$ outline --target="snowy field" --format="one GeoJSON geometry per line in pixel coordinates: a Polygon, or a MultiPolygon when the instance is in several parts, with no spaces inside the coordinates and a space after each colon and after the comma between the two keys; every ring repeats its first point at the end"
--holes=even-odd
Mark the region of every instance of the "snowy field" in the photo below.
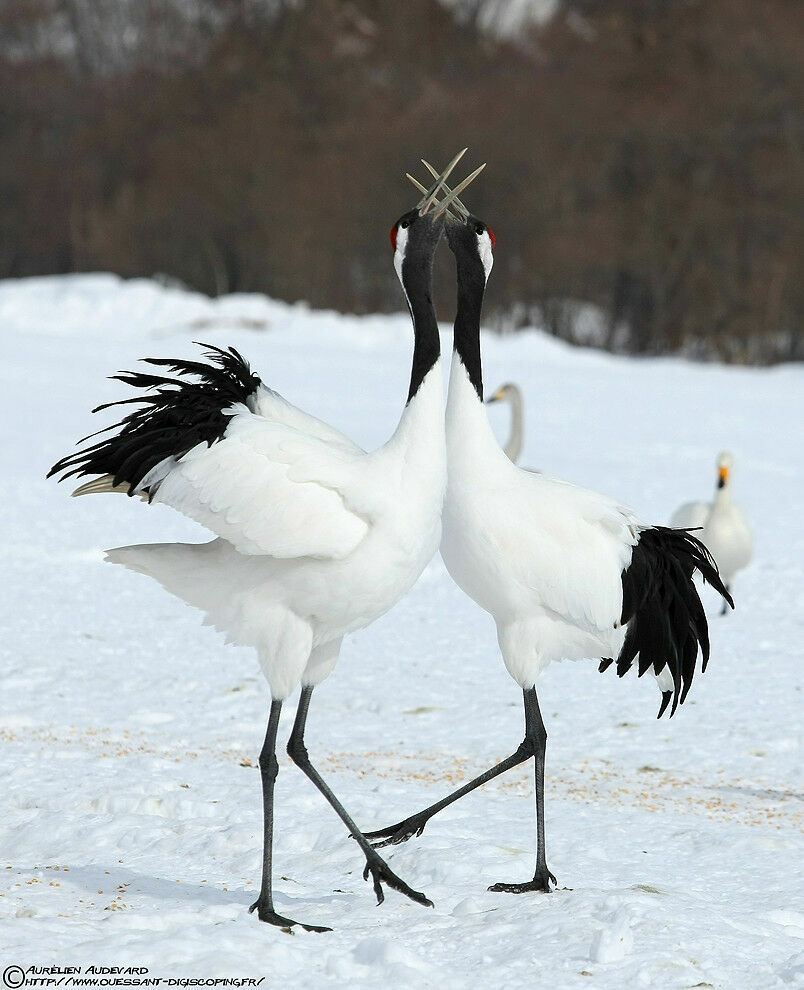
{"type": "MultiPolygon", "coordinates": [[[[332,926],[333,934],[285,933],[246,913],[259,885],[262,807],[257,761],[270,699],[253,653],[227,647],[194,613],[142,576],[101,563],[103,548],[140,542],[206,538],[202,529],[170,510],[119,497],[68,498],[70,487],[43,480],[48,466],[101,423],[89,409],[126,391],[105,377],[145,356],[192,356],[192,339],[237,346],[270,385],[371,448],[383,442],[395,426],[407,388],[411,339],[407,317],[349,318],[244,295],[217,300],[105,275],[1,282],[3,581],[0,753],[4,785],[0,823],[0,945],[3,965],[138,965],[161,977],[264,977],[262,987],[767,988],[804,985],[804,909],[800,727],[804,608],[804,366],[746,369],[691,365],[678,360],[633,360],[569,348],[536,332],[484,341],[487,388],[513,377],[525,390],[527,420],[523,463],[606,492],[632,505],[646,522],[665,522],[679,502],[711,495],[716,452],[727,446],[735,453],[734,495],[755,523],[756,561],[735,583],[736,613],[721,620],[710,596],[712,664],[673,721],[655,719],[660,696],[653,680],[598,675],[595,663],[553,665],[539,684],[547,727],[547,854],[560,888],[551,896],[489,894],[488,884],[531,877],[535,843],[531,767],[515,771],[433,819],[422,837],[389,851],[393,869],[436,903],[427,910],[390,891],[379,908],[362,876],[363,859],[328,805],[280,751],[275,854],[277,909],[302,921],[332,926]]],[[[346,640],[337,672],[314,694],[307,737],[310,753],[347,807],[367,830],[398,820],[513,751],[522,736],[521,696],[501,665],[492,621],[458,591],[436,558],[408,597],[372,627],[346,640]]],[[[288,705],[279,731],[284,746],[295,706],[288,705]]],[[[506,410],[494,408],[495,429],[507,430],[506,410]]]]}

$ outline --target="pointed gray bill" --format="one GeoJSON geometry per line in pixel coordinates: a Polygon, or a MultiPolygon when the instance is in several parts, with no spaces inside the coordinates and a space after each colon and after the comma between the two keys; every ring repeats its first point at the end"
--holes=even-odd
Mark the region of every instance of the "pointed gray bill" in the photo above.
{"type": "MultiPolygon", "coordinates": [[[[463,215],[462,219],[467,219],[471,213],[457,197],[452,201],[452,205],[456,208],[457,212],[463,215]]],[[[420,160],[433,177],[439,177],[438,173],[430,163],[424,159],[420,160]]],[[[448,185],[442,182],[442,188],[448,196],[452,191],[448,185]]]]}
{"type": "MultiPolygon", "coordinates": [[[[406,177],[419,191],[427,195],[428,191],[425,186],[420,183],[414,176],[409,173],[405,173],[406,177]]],[[[448,215],[454,219],[461,221],[463,220],[463,216],[456,212],[454,214],[452,210],[447,210],[448,215]]],[[[442,187],[447,194],[451,191],[448,186],[444,185],[442,187]]]]}
{"type": "Polygon", "coordinates": [[[424,195],[416,207],[420,216],[424,216],[430,209],[436,200],[441,189],[452,171],[468,149],[464,148],[457,154],[442,173],[436,176],[433,185],[428,189],[423,191],[424,195]]]}
{"type": "Polygon", "coordinates": [[[468,186],[483,170],[487,166],[484,162],[452,190],[438,205],[438,212],[435,216],[439,216],[450,208],[450,206],[456,205],[459,194],[463,192],[468,186]]]}

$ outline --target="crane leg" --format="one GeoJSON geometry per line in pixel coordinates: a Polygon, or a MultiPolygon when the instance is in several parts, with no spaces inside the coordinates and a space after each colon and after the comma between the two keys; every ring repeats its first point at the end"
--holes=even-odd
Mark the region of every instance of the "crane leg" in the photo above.
{"type": "Polygon", "coordinates": [[[274,787],[278,771],[278,764],[275,751],[278,726],[282,703],[273,699],[271,706],[266,734],[259,760],[263,800],[263,860],[261,888],[258,900],[250,906],[249,912],[257,911],[259,920],[279,927],[288,928],[298,924],[308,931],[321,932],[332,931],[329,928],[298,923],[280,915],[274,910],[272,891],[272,854],[274,787]]]}
{"type": "Polygon", "coordinates": [[[546,866],[544,831],[544,762],[547,735],[541,715],[535,688],[523,690],[525,714],[525,737],[516,751],[504,760],[437,802],[404,820],[384,829],[366,833],[366,838],[372,840],[375,847],[398,844],[422,833],[429,820],[445,808],[487,782],[535,756],[535,771],[537,811],[537,867],[532,885],[496,885],[491,889],[518,892],[528,889],[550,890],[548,881],[557,882],[546,866]]]}
{"type": "Polygon", "coordinates": [[[323,795],[344,823],[366,857],[366,864],[363,875],[365,881],[371,875],[378,904],[382,903],[384,899],[382,883],[423,905],[433,907],[432,902],[422,893],[414,890],[396,875],[371,845],[311,762],[304,741],[304,734],[311,695],[313,690],[311,686],[302,688],[297,714],[288,744],[287,751],[293,761],[314,784],[323,795]]]}
{"type": "Polygon", "coordinates": [[[537,857],[533,880],[522,883],[498,883],[489,887],[489,891],[498,892],[521,893],[531,891],[551,892],[551,884],[556,885],[556,878],[547,867],[545,847],[544,800],[544,775],[547,734],[539,707],[536,691],[532,688],[524,691],[526,738],[532,738],[534,745],[535,769],[535,788],[537,831],[537,857]]]}
{"type": "MultiPolygon", "coordinates": [[[[721,610],[720,614],[721,616],[726,615],[729,609],[728,604],[724,599],[721,610]]],[[[730,593],[730,588],[728,584],[725,584],[726,591],[730,593]]]]}

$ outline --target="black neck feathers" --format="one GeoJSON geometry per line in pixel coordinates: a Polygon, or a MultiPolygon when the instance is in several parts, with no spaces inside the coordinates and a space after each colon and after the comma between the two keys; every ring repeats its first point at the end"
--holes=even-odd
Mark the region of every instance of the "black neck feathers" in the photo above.
{"type": "Polygon", "coordinates": [[[485,276],[481,268],[462,264],[459,260],[457,269],[458,291],[456,316],[454,326],[454,347],[480,400],[483,401],[483,387],[480,336],[480,323],[485,286],[485,276]]]}
{"type": "Polygon", "coordinates": [[[440,357],[440,343],[437,320],[432,299],[432,255],[408,257],[403,261],[402,271],[403,281],[413,323],[415,341],[407,403],[416,395],[423,380],[440,357]]]}

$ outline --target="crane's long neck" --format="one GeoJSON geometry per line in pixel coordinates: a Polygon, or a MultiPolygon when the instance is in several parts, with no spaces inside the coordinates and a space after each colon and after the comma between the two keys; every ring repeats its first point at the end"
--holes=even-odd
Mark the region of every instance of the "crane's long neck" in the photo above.
{"type": "Polygon", "coordinates": [[[403,266],[403,284],[412,317],[414,333],[414,348],[408,397],[408,404],[415,397],[424,379],[440,358],[440,343],[437,321],[432,299],[432,257],[424,258],[405,259],[403,266]]]}
{"type": "Polygon", "coordinates": [[[444,437],[443,383],[440,364],[440,341],[431,290],[432,270],[432,257],[404,258],[402,266],[402,282],[412,318],[415,340],[407,402],[396,430],[386,446],[386,450],[401,452],[407,470],[406,474],[417,478],[417,484],[422,484],[425,477],[433,478],[436,487],[445,485],[446,455],[444,437]]]}
{"type": "Polygon", "coordinates": [[[446,417],[446,426],[450,482],[460,486],[464,478],[476,477],[480,465],[498,462],[510,463],[503,453],[491,429],[483,402],[483,390],[480,336],[480,319],[485,288],[485,275],[465,266],[458,261],[458,295],[456,316],[454,326],[454,345],[446,417]]]}
{"type": "Polygon", "coordinates": [[[453,342],[454,350],[465,370],[480,402],[483,402],[483,387],[480,339],[480,322],[485,286],[485,278],[458,261],[458,282],[457,305],[453,342]]]}

